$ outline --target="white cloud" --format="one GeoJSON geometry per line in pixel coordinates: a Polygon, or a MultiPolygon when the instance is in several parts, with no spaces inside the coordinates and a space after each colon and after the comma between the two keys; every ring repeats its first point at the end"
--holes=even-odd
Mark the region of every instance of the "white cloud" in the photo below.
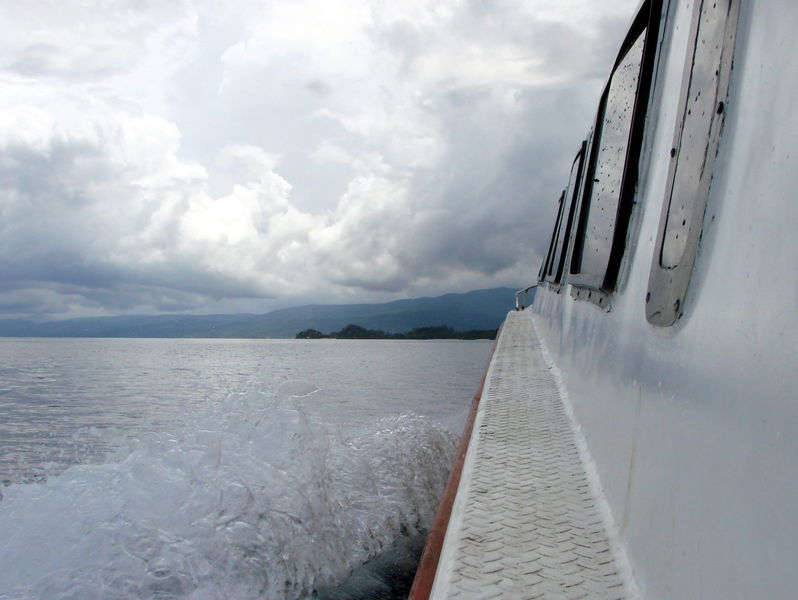
{"type": "Polygon", "coordinates": [[[0,12],[0,314],[56,315],[222,309],[247,299],[294,298],[319,292],[327,299],[378,299],[526,282],[533,276],[549,232],[554,203],[634,3],[630,0],[613,3],[416,1],[398,3],[304,0],[265,3],[240,1],[221,9],[213,3],[187,0],[175,3],[6,3],[0,12]]]}
{"type": "Polygon", "coordinates": [[[321,141],[313,152],[311,153],[310,158],[315,161],[321,163],[333,163],[349,165],[355,160],[345,149],[325,139],[321,141]]]}

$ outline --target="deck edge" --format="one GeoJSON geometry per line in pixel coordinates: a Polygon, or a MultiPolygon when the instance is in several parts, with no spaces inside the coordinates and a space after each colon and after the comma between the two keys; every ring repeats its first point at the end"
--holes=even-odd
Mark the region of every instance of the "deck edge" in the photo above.
{"type": "Polygon", "coordinates": [[[470,411],[465,424],[459,447],[430,528],[409,595],[407,600],[428,600],[431,593],[452,511],[460,483],[467,452],[471,442],[472,434],[480,402],[493,358],[501,333],[501,326],[489,352],[486,366],[477,389],[472,399],[470,411]]]}
{"type": "Polygon", "coordinates": [[[541,354],[548,367],[558,390],[564,411],[568,419],[586,476],[600,513],[613,557],[624,585],[624,589],[627,600],[640,600],[642,596],[634,574],[634,570],[621,539],[619,528],[608,502],[601,481],[598,469],[580,425],[574,413],[572,403],[566,387],[563,374],[554,360],[552,354],[549,350],[546,338],[542,335],[538,323],[539,315],[534,312],[530,321],[535,329],[540,345],[541,354]]]}

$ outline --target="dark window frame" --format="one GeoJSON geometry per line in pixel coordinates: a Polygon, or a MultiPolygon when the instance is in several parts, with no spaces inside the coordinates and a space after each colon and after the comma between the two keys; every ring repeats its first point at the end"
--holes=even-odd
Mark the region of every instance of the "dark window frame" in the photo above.
{"type": "Polygon", "coordinates": [[[650,101],[653,76],[660,38],[660,25],[662,10],[662,0],[650,0],[642,5],[631,25],[617,56],[601,98],[591,137],[589,157],[582,188],[570,257],[567,281],[574,287],[573,296],[588,299],[608,308],[608,297],[617,287],[620,270],[625,252],[640,170],[640,162],[647,115],[650,101]],[[607,265],[603,275],[585,273],[581,272],[597,160],[602,140],[602,127],[610,89],[616,70],[644,31],[645,38],[626,155],[618,198],[618,203],[607,265]]]}

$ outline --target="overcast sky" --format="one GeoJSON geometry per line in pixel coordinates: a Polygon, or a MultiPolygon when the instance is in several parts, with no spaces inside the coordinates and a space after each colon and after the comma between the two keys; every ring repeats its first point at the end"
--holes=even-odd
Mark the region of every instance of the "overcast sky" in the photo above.
{"type": "Polygon", "coordinates": [[[77,316],[179,312],[260,312],[298,303],[378,301],[533,282],[548,241],[557,196],[566,183],[571,160],[591,121],[599,93],[638,0],[231,0],[223,3],[198,0],[0,0],[0,317],[65,318],[77,316]]]}

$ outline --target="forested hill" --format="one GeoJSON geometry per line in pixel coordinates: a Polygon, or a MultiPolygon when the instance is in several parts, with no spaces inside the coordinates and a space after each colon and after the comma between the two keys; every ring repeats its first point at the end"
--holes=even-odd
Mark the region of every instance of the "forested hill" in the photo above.
{"type": "Polygon", "coordinates": [[[495,339],[498,333],[498,329],[457,331],[445,325],[415,328],[405,333],[390,333],[379,330],[366,329],[354,324],[350,324],[341,330],[325,334],[313,328],[296,333],[296,339],[377,339],[430,340],[453,339],[462,340],[495,339]]]}
{"type": "Polygon", "coordinates": [[[246,314],[230,315],[156,315],[74,319],[39,323],[17,319],[0,320],[0,337],[155,337],[178,338],[182,337],[205,338],[293,338],[297,332],[310,329],[321,331],[337,331],[355,322],[363,328],[392,333],[406,332],[416,328],[440,326],[441,322],[458,331],[497,329],[514,303],[514,288],[495,288],[458,294],[447,294],[442,296],[400,300],[379,304],[309,305],[277,310],[261,315],[246,314]]]}

